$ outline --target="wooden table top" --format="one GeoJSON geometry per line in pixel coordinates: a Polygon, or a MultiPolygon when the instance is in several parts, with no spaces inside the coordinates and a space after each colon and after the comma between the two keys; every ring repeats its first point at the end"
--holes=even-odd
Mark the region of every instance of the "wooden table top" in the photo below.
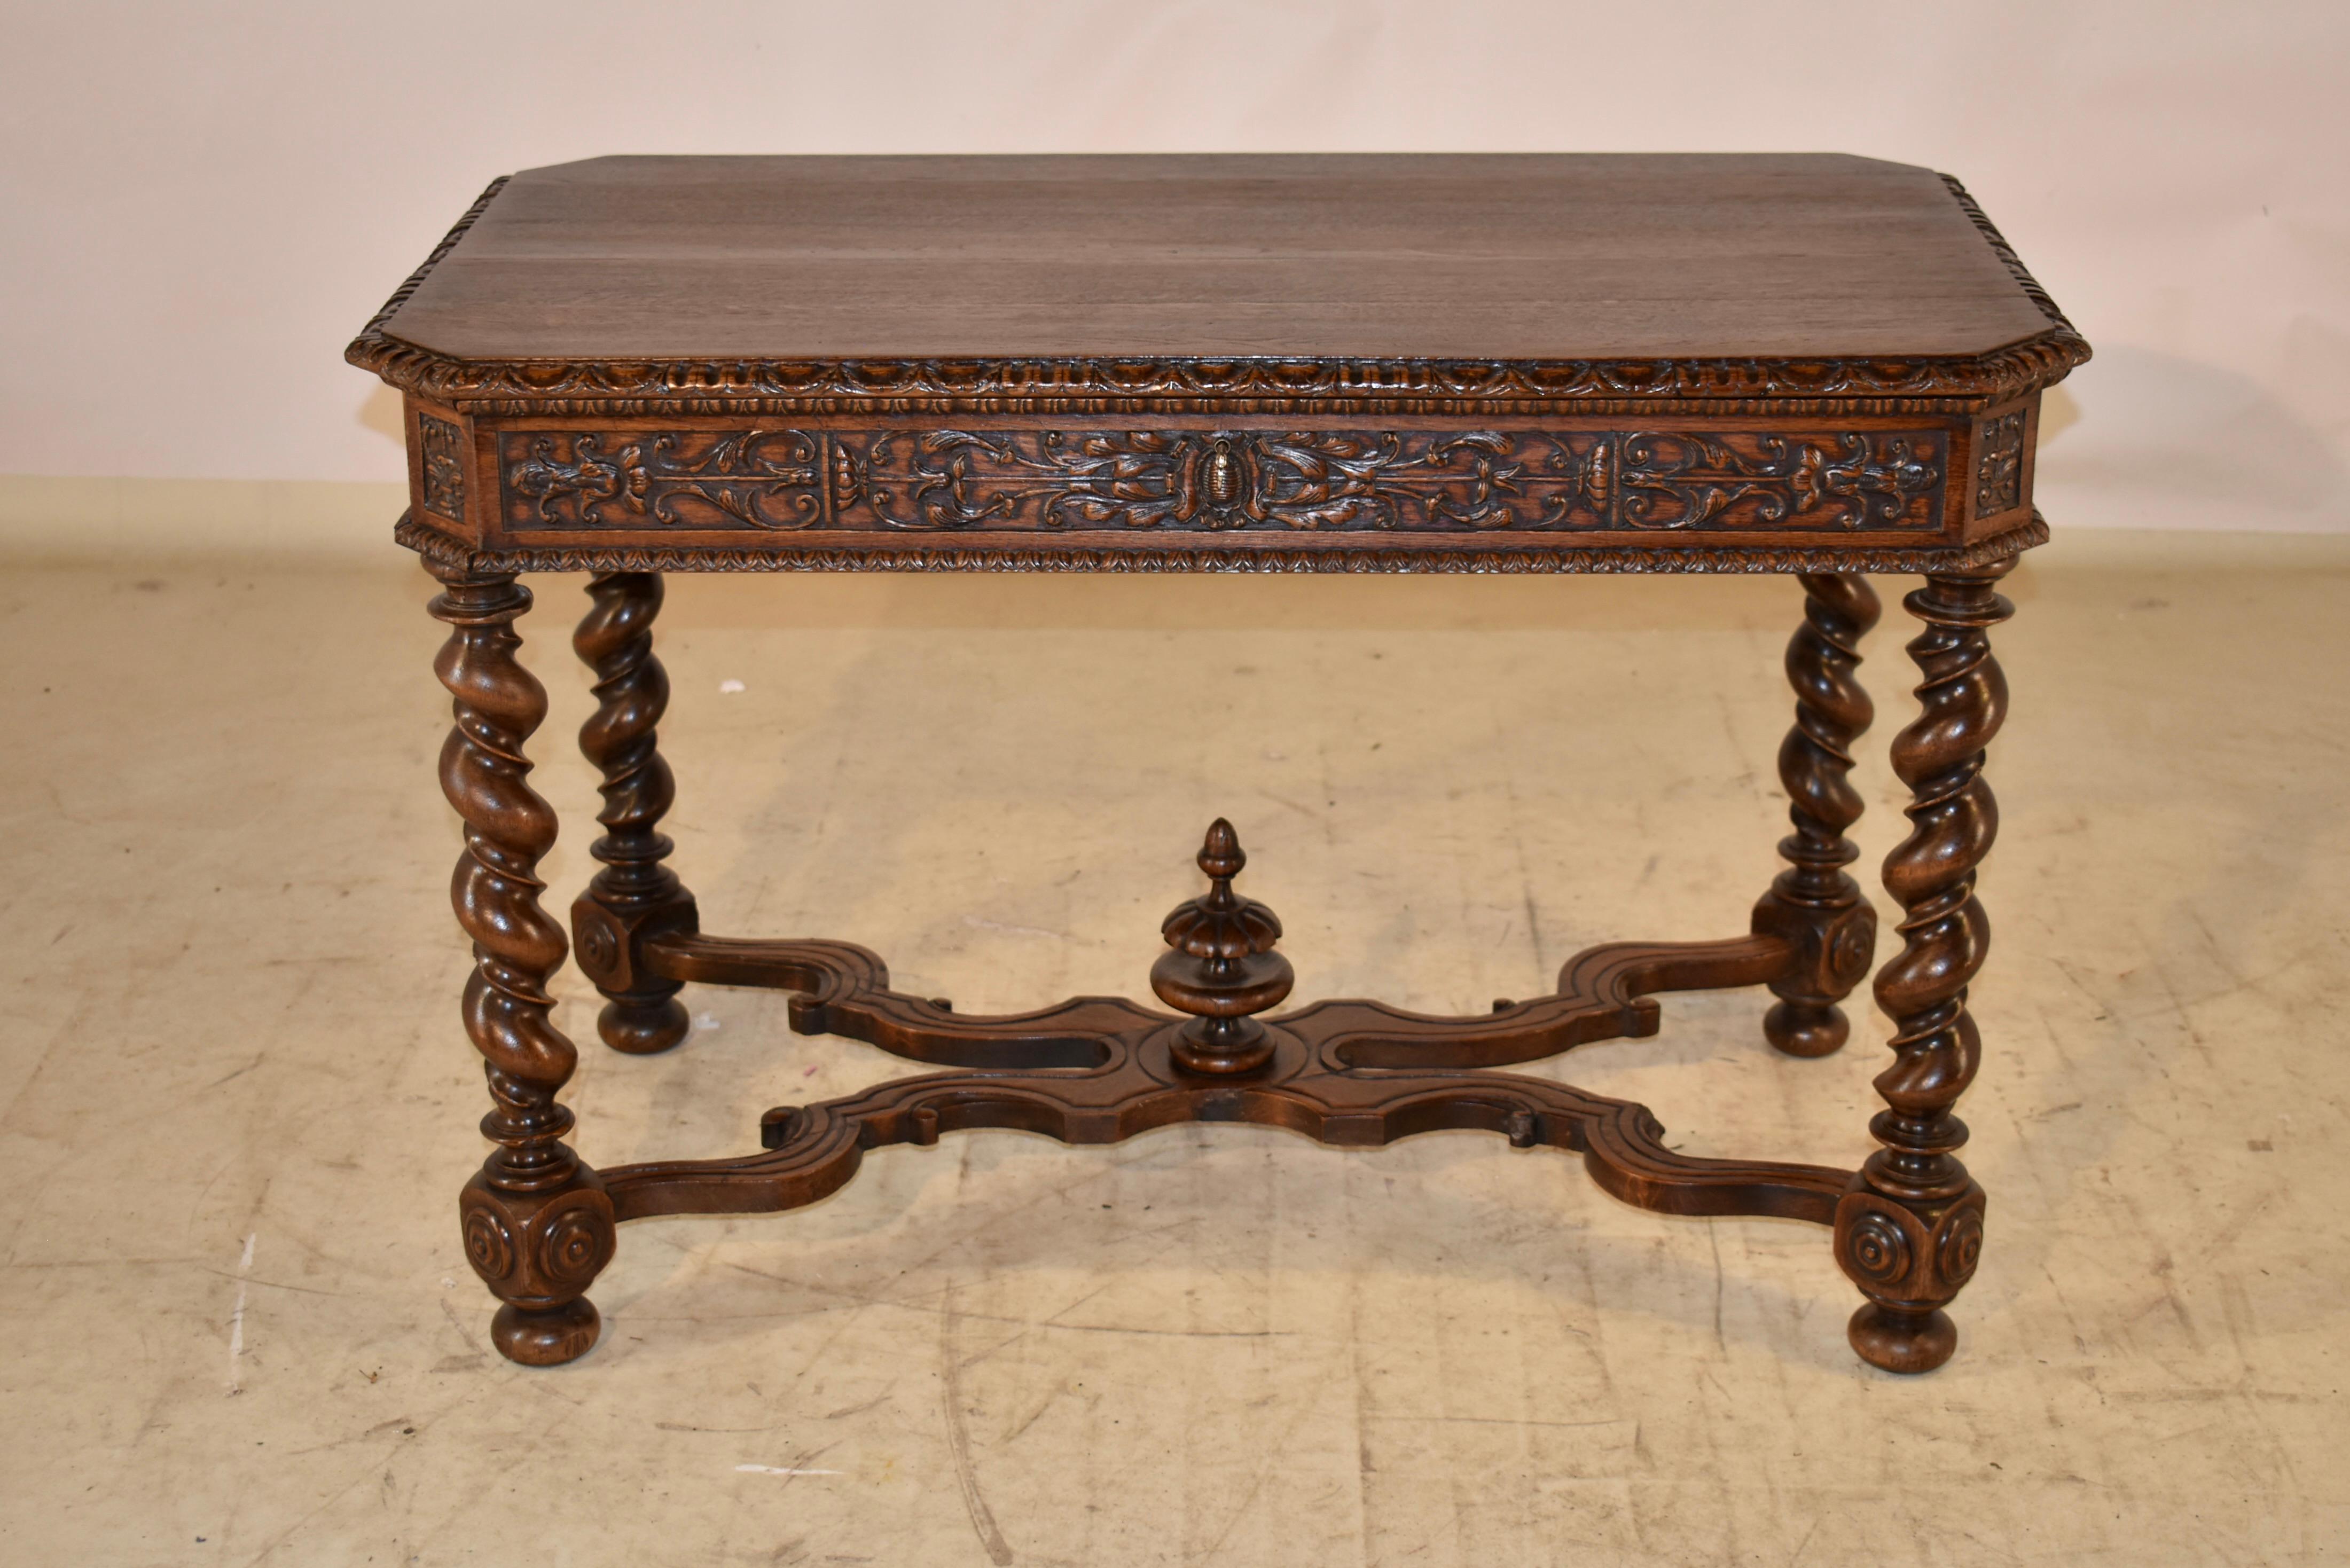
{"type": "Polygon", "coordinates": [[[523,171],[495,184],[353,344],[348,357],[409,393],[414,513],[401,536],[422,549],[536,566],[659,557],[671,566],[1048,566],[1200,567],[1312,564],[1361,569],[1821,569],[1819,562],[1906,562],[2031,544],[2030,450],[2039,392],[2086,357],[2086,348],[1957,183],[1924,169],[1843,155],[1525,155],[613,157],[523,171]]]}
{"type": "Polygon", "coordinates": [[[2045,331],[2049,319],[1932,171],[1840,155],[617,157],[526,171],[513,177],[383,328],[393,337],[456,358],[822,358],[1270,357],[1363,358],[1903,358],[1983,354],[2045,331]]]}

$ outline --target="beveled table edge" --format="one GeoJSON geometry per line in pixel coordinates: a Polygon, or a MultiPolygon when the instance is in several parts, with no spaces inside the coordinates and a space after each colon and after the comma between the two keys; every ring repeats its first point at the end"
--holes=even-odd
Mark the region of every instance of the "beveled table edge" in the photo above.
{"type": "Polygon", "coordinates": [[[1078,573],[1451,574],[1504,575],[1926,573],[1971,570],[2015,556],[2048,541],[2048,524],[2035,509],[2029,522],[1963,546],[1881,545],[1847,546],[1637,546],[1614,545],[1466,549],[1381,545],[1305,549],[1281,546],[1102,547],[977,543],[948,545],[930,542],[772,549],[691,546],[557,546],[532,549],[480,549],[404,512],[394,530],[394,541],[446,566],[487,576],[530,572],[858,572],[862,571],[1078,573]]]}
{"type": "Polygon", "coordinates": [[[1315,408],[1335,412],[1571,412],[1620,400],[1639,406],[1732,400],[1760,405],[1825,398],[1853,412],[1907,411],[1874,400],[1951,400],[1973,408],[2010,400],[2052,386],[2090,358],[2090,348],[1957,179],[1941,175],[1953,198],[2050,325],[2046,330],[1978,356],[1539,360],[1367,359],[1326,358],[1042,358],[802,360],[695,358],[660,359],[460,359],[404,341],[389,329],[393,317],[507,182],[497,178],[347,348],[347,360],[415,395],[489,414],[786,412],[854,410],[1041,412],[1164,410],[1280,413],[1315,408]]]}

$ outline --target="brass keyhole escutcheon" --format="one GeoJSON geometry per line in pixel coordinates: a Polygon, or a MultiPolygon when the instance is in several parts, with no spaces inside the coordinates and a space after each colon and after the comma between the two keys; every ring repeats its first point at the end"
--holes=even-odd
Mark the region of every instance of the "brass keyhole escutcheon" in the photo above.
{"type": "Polygon", "coordinates": [[[1220,509],[1230,507],[1239,500],[1241,484],[1240,463],[1229,440],[1218,439],[1207,457],[1203,483],[1203,490],[1209,504],[1220,509]]]}

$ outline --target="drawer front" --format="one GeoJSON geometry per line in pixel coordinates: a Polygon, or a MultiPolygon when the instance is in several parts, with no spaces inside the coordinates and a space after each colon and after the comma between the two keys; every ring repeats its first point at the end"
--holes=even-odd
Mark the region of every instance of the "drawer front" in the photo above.
{"type": "Polygon", "coordinates": [[[1118,429],[1100,424],[1032,427],[907,425],[839,429],[747,424],[710,429],[501,429],[492,436],[500,533],[519,542],[534,534],[880,532],[899,534],[1228,532],[1426,534],[1779,533],[1937,535],[1944,526],[1951,441],[1948,431],[1928,425],[1862,431],[1643,429],[1118,429]]]}

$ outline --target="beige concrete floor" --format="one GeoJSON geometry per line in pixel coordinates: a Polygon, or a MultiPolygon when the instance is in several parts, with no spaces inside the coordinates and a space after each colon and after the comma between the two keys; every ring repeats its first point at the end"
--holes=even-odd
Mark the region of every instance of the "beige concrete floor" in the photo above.
{"type": "MultiPolygon", "coordinates": [[[[2043,551],[2012,582],[2022,613],[1999,638],[2018,701],[1992,762],[2006,826],[1981,887],[1998,931],[1976,994],[1988,1064],[1964,1107],[1992,1222],[1951,1366],[1911,1381],[1862,1368],[1842,1338],[1853,1296],[1818,1230],[1791,1221],[1672,1220],[1614,1203],[1566,1159],[1462,1134],[1348,1153],[1243,1127],[1171,1129],[1107,1150],[990,1133],[876,1155],[846,1192],[793,1216],[635,1222],[598,1288],[605,1342],[571,1368],[525,1373],[485,1352],[490,1300],[463,1267],[452,1210],[485,1099],[452,1001],[466,961],[444,900],[457,831],[431,776],[446,715],[415,567],[224,558],[5,570],[0,1043],[0,1500],[14,1563],[2319,1563],[2349,1550],[2350,979],[2350,543],[2075,535],[2043,551]]],[[[1788,711],[1776,664],[1797,600],[1783,580],[1183,581],[684,579],[666,619],[680,865],[715,931],[842,936],[883,950],[905,988],[984,1011],[1140,988],[1204,822],[1229,814],[1254,857],[1244,885],[1283,915],[1303,996],[1355,992],[1447,1011],[1537,991],[1571,950],[1607,938],[1734,935],[1772,870],[1784,806],[1769,769],[1788,711]]],[[[1783,1060],[1761,1046],[1753,993],[1670,998],[1665,1033],[1569,1057],[1576,1082],[1651,1104],[1688,1149],[1857,1162],[1884,1021],[1825,1062],[1783,1060]]],[[[858,1044],[788,1035],[779,995],[702,989],[688,1046],[654,1061],[587,1049],[572,1096],[591,1161],[746,1151],[759,1111],[911,1069],[858,1044]]],[[[575,826],[546,867],[558,903],[582,882],[592,780],[567,739],[591,704],[564,642],[579,584],[549,578],[527,628],[555,701],[537,781],[575,826]]],[[[1866,763],[1869,865],[1899,827],[1880,743],[1866,763]]],[[[1898,611],[1869,644],[1886,718],[1909,685],[1898,611]]],[[[593,995],[567,972],[561,1019],[591,1036],[593,995]]]]}

